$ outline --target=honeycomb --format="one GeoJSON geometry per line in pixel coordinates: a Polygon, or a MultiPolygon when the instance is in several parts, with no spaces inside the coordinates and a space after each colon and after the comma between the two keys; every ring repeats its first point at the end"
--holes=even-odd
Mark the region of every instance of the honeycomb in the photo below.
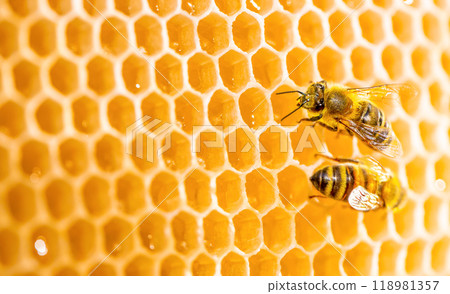
{"type": "Polygon", "coordinates": [[[0,2],[0,273],[4,275],[422,275],[450,275],[450,155],[449,150],[450,2],[443,0],[297,0],[113,0],[5,0],[0,2]],[[314,157],[317,148],[298,148],[309,125],[295,123],[307,113],[298,112],[281,123],[280,119],[295,107],[295,94],[275,96],[276,92],[305,88],[310,81],[322,79],[353,86],[368,86],[383,82],[412,82],[421,92],[417,97],[403,96],[389,117],[405,151],[400,159],[389,159],[376,154],[355,139],[316,128],[318,139],[334,157],[357,157],[370,153],[397,174],[408,190],[408,198],[400,211],[357,212],[340,203],[324,199],[309,200],[307,196],[315,193],[307,177],[325,162],[314,157]],[[155,138],[155,147],[170,146],[152,162],[126,152],[128,145],[127,128],[144,115],[170,124],[169,136],[155,138]],[[227,144],[210,147],[214,140],[227,144]]]}

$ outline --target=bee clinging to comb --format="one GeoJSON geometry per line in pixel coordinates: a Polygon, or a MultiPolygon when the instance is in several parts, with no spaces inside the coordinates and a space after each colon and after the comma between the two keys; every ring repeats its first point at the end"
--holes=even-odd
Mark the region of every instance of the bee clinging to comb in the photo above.
{"type": "Polygon", "coordinates": [[[402,147],[383,111],[376,105],[386,103],[386,100],[398,100],[400,92],[405,92],[411,95],[416,95],[416,91],[413,87],[406,84],[386,84],[372,87],[362,88],[348,88],[338,85],[334,85],[328,88],[326,80],[310,84],[306,92],[296,91],[289,91],[276,94],[295,93],[299,93],[301,96],[297,98],[297,108],[293,111],[281,119],[283,120],[301,108],[307,109],[309,117],[301,119],[299,123],[303,121],[309,121],[317,123],[326,128],[332,131],[338,132],[345,131],[350,135],[354,134],[370,147],[390,157],[397,157],[402,155],[402,147]]]}

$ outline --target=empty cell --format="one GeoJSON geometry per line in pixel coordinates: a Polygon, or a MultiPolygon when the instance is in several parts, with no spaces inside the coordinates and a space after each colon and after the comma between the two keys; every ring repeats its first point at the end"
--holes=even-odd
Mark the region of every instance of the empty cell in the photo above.
{"type": "Polygon", "coordinates": [[[188,60],[188,70],[189,82],[192,88],[202,93],[208,92],[214,88],[217,82],[217,75],[214,62],[207,56],[201,53],[197,53],[188,60]]]}
{"type": "Polygon", "coordinates": [[[267,14],[266,13],[270,10],[271,10],[273,4],[273,0],[246,0],[246,4],[247,8],[248,9],[261,15],[267,14]]]}
{"type": "Polygon", "coordinates": [[[167,146],[167,150],[166,150],[161,154],[167,167],[173,170],[183,170],[187,168],[191,165],[191,150],[190,141],[183,135],[174,131],[169,134],[170,138],[165,137],[162,145],[167,146]]]}
{"type": "Polygon", "coordinates": [[[72,107],[73,123],[76,129],[80,132],[84,133],[89,134],[93,133],[97,131],[99,127],[99,111],[97,102],[86,96],[84,96],[79,98],[72,103],[72,107]]]}
{"type": "Polygon", "coordinates": [[[180,14],[173,17],[167,22],[167,28],[169,40],[169,47],[179,54],[184,55],[195,49],[194,30],[194,25],[190,19],[186,16],[180,14]]]}
{"type": "Polygon", "coordinates": [[[39,226],[32,231],[31,236],[29,240],[29,248],[33,257],[39,262],[43,264],[50,264],[54,262],[59,258],[61,254],[60,241],[60,237],[58,232],[53,228],[49,226],[39,226]]]}
{"type": "Polygon", "coordinates": [[[344,48],[348,47],[353,41],[354,36],[351,18],[345,13],[341,11],[336,11],[329,17],[329,21],[331,36],[333,40],[339,47],[344,48]]]}
{"type": "Polygon", "coordinates": [[[135,55],[132,55],[126,59],[123,64],[122,69],[122,75],[125,85],[130,92],[135,94],[146,90],[149,86],[149,72],[148,63],[149,63],[146,59],[139,57],[135,55]]]}
{"type": "Polygon", "coordinates": [[[441,112],[445,112],[445,102],[446,98],[439,82],[433,82],[429,87],[429,95],[431,104],[434,108],[437,111],[441,112]]]}
{"type": "Polygon", "coordinates": [[[410,189],[418,193],[420,193],[424,191],[426,187],[426,178],[425,178],[427,167],[427,162],[424,158],[420,157],[416,157],[406,165],[406,172],[410,189]]]}
{"type": "Polygon", "coordinates": [[[398,234],[404,238],[409,237],[414,231],[415,223],[417,219],[415,211],[416,205],[414,201],[407,199],[403,207],[397,212],[393,216],[395,227],[398,234]]]}
{"type": "Polygon", "coordinates": [[[436,152],[439,147],[438,145],[439,139],[437,130],[438,126],[437,124],[431,122],[423,121],[419,124],[420,135],[422,139],[422,141],[426,149],[431,152],[436,152]]]}
{"type": "Polygon", "coordinates": [[[234,43],[242,50],[246,52],[250,52],[257,48],[260,44],[261,40],[261,29],[257,20],[252,16],[244,12],[237,16],[232,25],[232,30],[234,43]]]}
{"type": "Polygon", "coordinates": [[[325,143],[327,147],[329,152],[336,157],[351,158],[353,153],[353,136],[350,136],[345,133],[341,134],[329,130],[324,128],[323,133],[324,134],[323,141],[320,141],[325,143]]]}
{"type": "Polygon", "coordinates": [[[45,189],[45,194],[47,207],[50,215],[57,219],[61,219],[70,216],[73,210],[75,204],[74,201],[74,197],[72,188],[70,184],[62,179],[56,179],[49,183],[45,189]]]}
{"type": "Polygon", "coordinates": [[[142,223],[139,228],[139,234],[141,242],[144,248],[148,249],[152,252],[158,252],[162,251],[166,249],[169,236],[168,228],[166,222],[166,218],[154,212],[144,219],[142,223]]]}
{"type": "Polygon", "coordinates": [[[263,240],[262,232],[263,232],[261,221],[259,219],[257,214],[249,209],[247,209],[242,211],[233,218],[233,222],[235,230],[235,246],[245,253],[250,253],[260,248],[263,240]]]}
{"type": "Polygon", "coordinates": [[[286,56],[286,65],[288,73],[288,77],[293,81],[299,86],[304,86],[314,79],[314,70],[315,66],[313,60],[311,56],[311,52],[298,48],[293,48],[286,56]]]}
{"type": "Polygon", "coordinates": [[[413,37],[412,20],[411,16],[406,12],[404,11],[397,11],[392,17],[392,27],[393,31],[396,36],[401,42],[406,43],[412,40],[413,37]]]}
{"type": "Polygon", "coordinates": [[[392,0],[373,0],[373,3],[378,6],[385,8],[387,8],[391,6],[392,4],[392,0]]]}
{"type": "Polygon", "coordinates": [[[50,69],[49,73],[51,82],[53,86],[60,92],[65,95],[67,95],[74,91],[78,88],[78,76],[77,69],[76,65],[69,61],[62,58],[59,58],[53,65],[50,69]]]}
{"type": "Polygon", "coordinates": [[[308,184],[308,180],[306,174],[299,168],[292,165],[287,167],[278,173],[278,186],[279,190],[280,198],[285,207],[291,210],[299,207],[303,203],[308,200],[307,193],[309,191],[308,184]],[[292,185],[293,182],[296,185],[292,185]]]}
{"type": "Polygon", "coordinates": [[[209,8],[211,1],[209,0],[182,0],[181,7],[181,8],[187,12],[191,15],[197,16],[203,14],[209,8]]]}
{"type": "Polygon", "coordinates": [[[126,265],[124,269],[125,275],[130,276],[152,276],[156,274],[156,271],[154,263],[152,259],[145,255],[141,254],[140,254],[135,257],[126,265]]]}
{"type": "Polygon", "coordinates": [[[36,203],[35,194],[33,190],[29,186],[22,184],[16,184],[10,187],[6,195],[7,204],[7,208],[12,216],[16,221],[24,223],[28,221],[34,217],[36,210],[36,203]]]}
{"type": "MultiPolygon", "coordinates": [[[[163,46],[162,29],[159,21],[155,18],[148,16],[143,16],[135,23],[134,27],[136,39],[136,43],[138,50],[139,48],[143,54],[153,55],[161,51],[163,46]]],[[[165,2],[170,2],[169,0],[165,2]]]]}
{"type": "Polygon", "coordinates": [[[383,50],[382,55],[382,62],[384,67],[388,73],[390,78],[393,80],[399,79],[403,73],[403,69],[402,54],[401,50],[396,47],[393,45],[389,45],[383,50]]]}
{"type": "Polygon", "coordinates": [[[425,241],[421,240],[417,240],[410,244],[407,248],[406,256],[405,261],[405,268],[406,272],[410,275],[420,275],[424,273],[425,261],[424,263],[425,255],[424,257],[425,251],[425,241]]]}
{"type": "Polygon", "coordinates": [[[176,178],[172,174],[165,172],[160,172],[154,177],[150,187],[150,193],[154,206],[159,208],[165,211],[171,211],[177,208],[180,203],[180,199],[178,187],[178,182],[176,178]]]}
{"type": "Polygon", "coordinates": [[[240,171],[244,171],[250,169],[256,162],[258,154],[258,150],[256,148],[257,144],[258,144],[254,135],[249,129],[238,128],[237,130],[229,134],[225,139],[226,147],[227,147],[228,159],[231,165],[236,169],[240,171]]]}
{"type": "Polygon", "coordinates": [[[214,260],[206,254],[202,253],[192,262],[192,275],[195,276],[213,276],[215,273],[216,269],[216,265],[214,260]]]}
{"type": "Polygon", "coordinates": [[[37,1],[35,0],[8,0],[9,5],[12,10],[17,14],[23,17],[36,11],[37,11],[37,1]]]}
{"type": "Polygon", "coordinates": [[[276,54],[269,50],[265,48],[261,48],[252,56],[251,63],[252,61],[253,74],[257,82],[261,84],[265,88],[269,89],[274,87],[281,81],[283,73],[282,72],[282,64],[280,58],[276,54]]]}
{"type": "MultiPolygon", "coordinates": [[[[163,146],[160,146],[159,142],[154,140],[154,138],[150,137],[144,132],[141,132],[145,129],[140,129],[141,131],[135,132],[134,138],[132,139],[131,144],[127,147],[130,148],[131,146],[131,154],[128,155],[134,163],[135,166],[141,171],[146,172],[153,168],[157,168],[159,159],[158,156],[158,151],[163,146]]],[[[168,125],[160,125],[159,126],[163,127],[163,133],[167,131],[168,125]]],[[[146,126],[146,124],[143,125],[146,126]]]]}
{"type": "Polygon", "coordinates": [[[78,276],[80,275],[75,269],[70,266],[64,266],[56,270],[53,274],[55,276],[78,276]]]}
{"type": "Polygon", "coordinates": [[[396,121],[392,123],[392,128],[394,131],[400,142],[401,142],[404,155],[405,155],[411,152],[413,148],[412,143],[411,126],[409,122],[401,120],[396,121]]]}
{"type": "Polygon", "coordinates": [[[259,88],[249,88],[239,96],[239,107],[242,117],[244,121],[249,127],[253,129],[257,129],[258,127],[266,125],[269,119],[270,111],[270,107],[269,102],[266,98],[264,91],[259,88]]]}
{"type": "Polygon", "coordinates": [[[56,47],[56,35],[55,26],[53,22],[49,20],[45,19],[41,19],[35,23],[30,27],[29,36],[29,45],[32,50],[37,54],[41,56],[46,56],[50,54],[56,47]]]}
{"type": "Polygon", "coordinates": [[[359,23],[362,31],[362,35],[365,39],[371,43],[376,44],[380,42],[384,39],[383,19],[378,13],[368,10],[359,15],[359,23]]]}
{"type": "Polygon", "coordinates": [[[434,244],[431,251],[431,268],[439,274],[442,273],[443,275],[448,268],[449,261],[449,257],[450,241],[448,237],[444,237],[435,243],[434,244]]]}
{"type": "Polygon", "coordinates": [[[62,119],[63,110],[61,106],[55,101],[51,99],[47,99],[36,109],[36,119],[41,130],[50,134],[56,134],[62,131],[63,127],[63,117],[62,119]]]}
{"type": "Polygon", "coordinates": [[[234,50],[230,50],[219,58],[220,75],[224,84],[230,91],[234,92],[238,92],[246,86],[249,81],[250,77],[250,72],[247,58],[243,55],[234,50]]]}
{"type": "Polygon", "coordinates": [[[226,20],[217,13],[212,13],[199,21],[197,29],[199,39],[201,48],[209,54],[215,55],[219,53],[225,49],[229,46],[229,37],[227,28],[228,24],[226,20]]]}
{"type": "Polygon", "coordinates": [[[9,157],[8,150],[2,147],[0,147],[0,181],[7,177],[9,174],[10,170],[9,161],[9,157]]]}
{"type": "Polygon", "coordinates": [[[98,176],[93,176],[86,180],[86,181],[82,187],[82,193],[84,205],[90,215],[94,216],[98,216],[102,215],[108,211],[110,207],[110,196],[109,189],[110,189],[108,181],[98,176]]]}
{"type": "Polygon", "coordinates": [[[328,214],[324,205],[319,204],[310,202],[301,210],[296,214],[295,219],[295,228],[296,240],[298,244],[308,251],[312,251],[317,249],[326,241],[324,236],[328,235],[327,234],[327,230],[328,226],[327,220],[325,216],[328,214]]]}
{"type": "MultiPolygon", "coordinates": [[[[87,152],[83,143],[75,139],[68,139],[60,145],[59,150],[59,155],[62,166],[72,175],[78,175],[86,169],[87,165],[87,152]]],[[[57,194],[63,191],[59,191],[55,186],[57,194]]],[[[58,201],[61,199],[54,199],[58,201]]],[[[55,197],[58,198],[58,196],[55,197]]]]}
{"type": "Polygon", "coordinates": [[[424,78],[428,76],[431,70],[431,66],[429,57],[430,53],[428,49],[422,46],[418,46],[412,53],[411,58],[413,67],[416,72],[420,77],[424,78]]]}
{"type": "Polygon", "coordinates": [[[211,188],[210,179],[207,174],[197,169],[196,169],[186,178],[184,183],[186,196],[188,205],[197,211],[202,212],[206,210],[211,204],[211,188]]]}
{"type": "Polygon", "coordinates": [[[115,0],[115,8],[121,12],[128,16],[131,16],[136,14],[141,11],[142,7],[141,0],[115,0]]]}
{"type": "Polygon", "coordinates": [[[113,135],[106,134],[96,143],[95,152],[96,161],[101,170],[108,172],[111,172],[120,169],[122,166],[122,161],[124,153],[124,149],[120,140],[112,136],[113,135]]]}
{"type": "Polygon", "coordinates": [[[278,207],[268,213],[262,218],[264,238],[264,242],[269,249],[274,252],[280,253],[284,250],[289,247],[291,243],[293,238],[292,234],[294,227],[294,223],[291,215],[282,208],[278,207]]]}
{"type": "Polygon", "coordinates": [[[269,251],[263,249],[256,254],[250,257],[249,260],[250,276],[274,276],[278,274],[279,270],[279,264],[276,256],[272,255],[269,251]]]}
{"type": "Polygon", "coordinates": [[[96,238],[97,233],[94,226],[86,220],[82,219],[78,219],[69,227],[67,231],[70,249],[72,256],[75,260],[84,260],[91,256],[95,252],[96,248],[96,238]]]}
{"type": "Polygon", "coordinates": [[[422,19],[422,23],[423,31],[426,37],[433,42],[437,43],[442,39],[441,36],[441,27],[442,27],[439,22],[439,19],[434,15],[430,13],[426,13],[423,17],[422,19]]]}
{"type": "Polygon", "coordinates": [[[352,276],[358,276],[362,275],[366,276],[371,274],[372,263],[374,257],[373,250],[369,244],[361,242],[351,249],[345,253],[345,259],[343,263],[343,268],[347,275],[352,276]]]}
{"type": "Polygon", "coordinates": [[[83,5],[86,12],[92,16],[97,16],[101,17],[100,12],[104,11],[106,9],[107,3],[106,5],[106,0],[83,0],[83,5]]]}
{"type": "Polygon", "coordinates": [[[289,144],[288,140],[288,136],[283,129],[275,126],[271,126],[260,135],[259,139],[260,145],[260,149],[264,148],[264,153],[262,149],[260,152],[260,157],[262,165],[268,168],[273,169],[277,169],[282,167],[286,163],[288,156],[289,144]]]}
{"type": "Polygon", "coordinates": [[[341,275],[340,270],[340,260],[341,258],[340,249],[327,244],[318,251],[314,256],[313,263],[314,275],[321,276],[332,276],[341,275]]]}
{"type": "Polygon", "coordinates": [[[6,21],[0,21],[0,55],[5,58],[7,58],[11,55],[17,51],[18,45],[18,36],[17,29],[15,25],[6,21]]]}
{"type": "Polygon", "coordinates": [[[48,3],[51,8],[57,13],[61,15],[62,15],[66,14],[71,11],[72,8],[70,0],[48,0],[48,3]]]}
{"type": "Polygon", "coordinates": [[[450,187],[450,158],[447,156],[442,156],[435,164],[435,176],[436,180],[441,179],[439,180],[443,180],[445,184],[445,188],[444,189],[445,191],[449,191],[450,187]]]}
{"type": "Polygon", "coordinates": [[[248,265],[246,261],[243,257],[238,254],[234,252],[230,252],[222,259],[221,264],[221,275],[224,276],[243,276],[248,275],[248,265]]]}
{"type": "Polygon", "coordinates": [[[128,214],[135,214],[146,206],[145,199],[145,191],[144,184],[140,176],[131,173],[127,173],[116,180],[116,196],[118,201],[119,201],[118,205],[120,210],[128,214]]]}
{"type": "Polygon", "coordinates": [[[114,55],[118,55],[124,52],[129,46],[127,41],[128,35],[126,25],[123,21],[116,17],[112,17],[105,20],[101,27],[100,35],[100,39],[102,47],[105,51],[114,55]]]}
{"type": "Polygon", "coordinates": [[[178,0],[147,0],[148,3],[153,12],[159,15],[160,16],[165,16],[171,13],[177,9],[178,4],[178,0]]]}
{"type": "Polygon", "coordinates": [[[238,119],[238,114],[237,105],[232,94],[224,90],[220,89],[215,91],[211,97],[210,101],[208,105],[208,116],[210,123],[214,126],[218,126],[226,128],[236,124],[238,119]]]}
{"type": "Polygon", "coordinates": [[[112,63],[108,60],[99,56],[95,56],[87,65],[88,85],[96,94],[101,95],[105,95],[113,89],[115,85],[115,81],[114,76],[113,67],[112,63]]]}
{"type": "Polygon", "coordinates": [[[265,40],[268,45],[272,46],[275,50],[280,51],[287,49],[291,45],[293,40],[293,36],[292,25],[290,17],[286,14],[281,12],[274,12],[266,17],[264,21],[265,40]]]}
{"type": "Polygon", "coordinates": [[[13,72],[15,87],[21,94],[28,98],[35,95],[40,91],[41,87],[39,73],[39,68],[31,62],[23,60],[16,64],[13,69],[13,72]]]}
{"type": "Polygon", "coordinates": [[[45,174],[50,170],[50,162],[49,153],[47,145],[36,140],[30,140],[21,146],[21,166],[24,173],[30,176],[37,177],[43,176],[45,174]]]}
{"type": "Polygon", "coordinates": [[[225,163],[225,146],[222,133],[209,129],[200,132],[196,139],[196,154],[198,162],[202,166],[207,170],[218,171],[222,168],[225,163]]]}
{"type": "Polygon", "coordinates": [[[369,80],[374,76],[373,60],[372,51],[364,47],[357,47],[351,52],[352,71],[355,78],[361,80],[369,80]]]}
{"type": "Polygon", "coordinates": [[[442,67],[447,74],[448,75],[450,76],[450,51],[444,51],[442,54],[441,59],[441,63],[442,67]]]}
{"type": "Polygon", "coordinates": [[[103,234],[104,246],[105,252],[109,253],[113,256],[123,255],[129,253],[133,248],[133,234],[129,234],[133,228],[130,223],[125,220],[118,217],[112,217],[103,227],[103,234]]]}
{"type": "Polygon", "coordinates": [[[358,212],[340,203],[335,206],[331,212],[331,229],[333,236],[334,240],[339,244],[345,245],[350,244],[357,239],[358,235],[358,212]]]}
{"type": "Polygon", "coordinates": [[[196,127],[203,125],[204,117],[204,109],[202,99],[198,96],[190,92],[185,92],[175,100],[175,116],[181,127],[186,133],[190,134],[194,133],[196,127]]]}
{"type": "Polygon", "coordinates": [[[221,12],[229,16],[233,15],[234,14],[240,10],[242,3],[241,5],[241,0],[215,0],[215,3],[221,12]]]}
{"type": "Polygon", "coordinates": [[[399,254],[402,249],[402,245],[390,240],[382,243],[378,257],[378,275],[383,276],[389,275],[389,276],[397,274],[398,266],[398,258],[399,254]]]}
{"type": "Polygon", "coordinates": [[[389,233],[389,221],[388,216],[386,210],[380,210],[377,210],[364,213],[363,219],[363,223],[368,234],[371,239],[376,241],[385,238],[389,233]]]}
{"type": "Polygon", "coordinates": [[[323,41],[324,37],[324,33],[320,16],[316,12],[310,11],[305,14],[300,18],[298,28],[301,40],[304,45],[308,47],[316,47],[319,43],[323,41]]]}
{"type": "Polygon", "coordinates": [[[173,95],[179,92],[183,87],[183,79],[182,66],[180,61],[176,58],[168,54],[166,54],[155,63],[155,68],[156,82],[158,86],[163,92],[168,94],[173,95]]]}
{"type": "Polygon", "coordinates": [[[279,0],[280,3],[284,9],[292,13],[296,13],[297,12],[304,6],[305,2],[305,0],[298,0],[294,1],[290,0],[279,0]]]}
{"type": "Polygon", "coordinates": [[[0,106],[0,131],[8,136],[12,137],[16,137],[20,135],[24,130],[26,126],[25,121],[23,108],[18,104],[12,101],[8,101],[0,106]]]}
{"type": "Polygon", "coordinates": [[[103,262],[99,261],[95,263],[94,263],[92,268],[88,270],[87,274],[91,276],[113,276],[117,275],[115,267],[113,265],[106,262],[103,262]]]}
{"type": "Polygon", "coordinates": [[[301,250],[297,248],[294,248],[284,255],[280,262],[281,270],[281,274],[284,276],[307,276],[311,274],[311,268],[310,264],[311,264],[309,256],[307,255],[301,250]]]}
{"type": "Polygon", "coordinates": [[[227,212],[231,213],[237,211],[243,203],[242,181],[239,175],[229,170],[228,170],[219,175],[216,179],[216,190],[217,200],[220,207],[227,212]]]}
{"type": "Polygon", "coordinates": [[[247,199],[250,205],[261,213],[262,213],[272,206],[275,202],[275,180],[271,174],[267,171],[263,169],[255,169],[246,175],[245,190],[246,188],[247,199]]]}
{"type": "Polygon", "coordinates": [[[318,69],[320,74],[323,79],[336,82],[340,82],[345,78],[346,74],[345,68],[343,63],[344,59],[342,55],[337,51],[329,47],[325,47],[318,53],[317,58],[317,63],[318,69]]]}
{"type": "Polygon", "coordinates": [[[141,107],[142,115],[144,116],[146,115],[154,119],[158,119],[164,122],[169,122],[171,121],[170,117],[168,101],[158,94],[156,93],[151,93],[146,97],[142,100],[141,107]]]}
{"type": "Polygon", "coordinates": [[[186,265],[182,259],[175,255],[171,255],[162,260],[161,264],[160,275],[163,276],[182,276],[186,274],[186,265]]]}
{"type": "Polygon", "coordinates": [[[196,218],[190,214],[182,211],[173,219],[171,225],[175,243],[175,249],[179,252],[183,254],[189,254],[193,251],[199,247],[199,241],[198,237],[199,227],[197,223],[196,218]]]}
{"type": "Polygon", "coordinates": [[[289,86],[285,85],[281,85],[272,93],[270,98],[273,111],[273,116],[275,121],[279,124],[286,126],[291,126],[296,125],[302,114],[301,112],[295,113],[286,118],[282,121],[280,120],[294,109],[298,107],[297,104],[297,99],[300,95],[297,93],[292,93],[280,95],[276,94],[281,92],[290,91],[294,91],[295,89],[289,86]]]}
{"type": "Polygon", "coordinates": [[[10,266],[14,265],[17,261],[19,256],[20,240],[16,233],[11,230],[7,228],[3,228],[5,229],[0,230],[0,263],[5,266],[10,266]]]}
{"type": "Polygon", "coordinates": [[[446,8],[447,3],[445,2],[447,1],[441,0],[434,0],[434,4],[438,7],[441,8],[446,8]]]}
{"type": "Polygon", "coordinates": [[[334,0],[313,0],[313,4],[317,7],[324,11],[326,11],[330,9],[335,5],[334,0]]]}
{"type": "Polygon", "coordinates": [[[206,216],[203,220],[204,240],[204,245],[206,249],[210,254],[217,255],[221,255],[225,253],[229,248],[232,242],[232,231],[229,217],[223,215],[214,209],[213,211],[206,216]]]}
{"type": "Polygon", "coordinates": [[[127,98],[123,96],[117,96],[111,100],[108,104],[108,110],[107,110],[109,122],[111,126],[123,134],[125,134],[128,127],[134,123],[136,119],[134,111],[134,103],[127,98]]]}
{"type": "Polygon", "coordinates": [[[441,225],[440,227],[440,219],[444,219],[442,217],[441,208],[444,207],[444,203],[441,199],[434,196],[431,196],[425,201],[424,206],[424,224],[427,231],[432,234],[436,234],[442,227],[441,225]]]}

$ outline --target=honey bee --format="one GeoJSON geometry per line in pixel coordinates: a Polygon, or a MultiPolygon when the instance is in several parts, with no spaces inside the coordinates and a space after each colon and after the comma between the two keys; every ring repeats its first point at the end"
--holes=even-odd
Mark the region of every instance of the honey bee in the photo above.
{"type": "Polygon", "coordinates": [[[323,155],[318,155],[338,163],[338,164],[327,166],[316,171],[310,178],[310,180],[315,188],[324,195],[312,195],[310,198],[317,197],[326,197],[338,200],[347,201],[351,207],[359,211],[369,211],[385,207],[392,210],[398,208],[404,198],[406,193],[398,178],[394,176],[391,172],[383,167],[374,158],[366,157],[360,160],[352,159],[333,158],[323,155]]]}
{"type": "Polygon", "coordinates": [[[402,147],[384,113],[377,105],[386,104],[387,100],[398,101],[400,92],[408,91],[409,96],[417,94],[414,88],[406,84],[387,84],[364,88],[346,88],[342,86],[334,85],[328,88],[326,80],[310,84],[305,93],[300,91],[289,91],[276,94],[295,93],[302,95],[296,100],[298,101],[296,109],[281,119],[283,120],[301,108],[307,109],[309,117],[301,119],[299,123],[303,121],[312,121],[332,131],[339,132],[345,131],[350,135],[356,134],[360,139],[370,147],[390,157],[397,157],[402,155],[402,147]]]}

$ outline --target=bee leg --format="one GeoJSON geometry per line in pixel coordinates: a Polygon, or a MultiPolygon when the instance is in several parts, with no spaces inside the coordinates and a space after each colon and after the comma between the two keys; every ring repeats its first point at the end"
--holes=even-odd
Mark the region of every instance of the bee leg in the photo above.
{"type": "Polygon", "coordinates": [[[317,124],[318,124],[323,127],[324,127],[329,130],[335,132],[338,130],[337,126],[335,127],[334,128],[322,122],[318,121],[314,123],[313,126],[313,127],[317,124]]]}
{"type": "Polygon", "coordinates": [[[326,196],[322,195],[311,195],[307,197],[311,198],[309,199],[318,198],[328,198],[326,196]]]}
{"type": "Polygon", "coordinates": [[[324,116],[321,114],[315,117],[305,118],[300,119],[298,122],[299,123],[303,122],[301,121],[306,121],[315,122],[321,119],[324,116]]]}
{"type": "Polygon", "coordinates": [[[337,158],[317,153],[319,154],[315,154],[316,157],[322,157],[327,159],[333,161],[341,163],[359,163],[359,161],[355,159],[337,158]]]}

